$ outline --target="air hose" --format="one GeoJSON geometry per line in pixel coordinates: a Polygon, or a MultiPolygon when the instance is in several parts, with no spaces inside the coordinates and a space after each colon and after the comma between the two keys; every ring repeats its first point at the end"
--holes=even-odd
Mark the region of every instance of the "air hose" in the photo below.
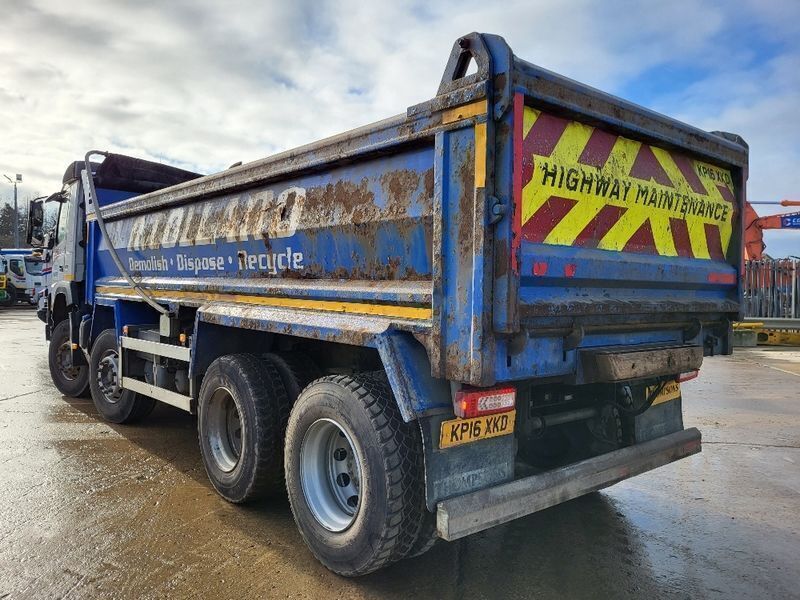
{"type": "Polygon", "coordinates": [[[90,156],[95,155],[99,155],[108,158],[109,152],[91,150],[85,154],[84,173],[84,193],[86,200],[87,208],[90,203],[94,206],[94,211],[101,233],[107,244],[112,258],[120,273],[127,281],[136,293],[153,308],[162,315],[169,316],[169,311],[164,307],[159,304],[135,281],[126,268],[120,258],[107,231],[101,209],[98,202],[94,201],[97,199],[91,168],[90,156]]]}

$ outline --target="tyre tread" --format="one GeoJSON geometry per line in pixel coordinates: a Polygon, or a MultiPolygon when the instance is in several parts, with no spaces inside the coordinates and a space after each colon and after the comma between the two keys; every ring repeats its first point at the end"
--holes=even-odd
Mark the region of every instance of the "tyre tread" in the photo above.
{"type": "Polygon", "coordinates": [[[366,411],[381,442],[386,483],[388,509],[385,521],[386,525],[373,542],[374,554],[369,562],[351,571],[339,573],[349,576],[363,575],[379,569],[406,556],[413,547],[420,533],[422,520],[420,510],[424,503],[422,496],[420,464],[421,453],[419,435],[414,425],[403,421],[386,378],[378,374],[364,373],[355,375],[333,375],[324,377],[316,381],[333,383],[350,391],[366,411]]]}

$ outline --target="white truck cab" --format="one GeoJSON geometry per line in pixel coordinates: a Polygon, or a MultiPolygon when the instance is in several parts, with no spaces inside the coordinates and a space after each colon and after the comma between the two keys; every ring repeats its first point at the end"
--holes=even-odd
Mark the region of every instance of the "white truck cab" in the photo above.
{"type": "Polygon", "coordinates": [[[6,266],[8,304],[13,304],[20,301],[34,303],[38,292],[47,285],[48,269],[44,259],[39,255],[32,254],[28,251],[23,250],[19,253],[4,253],[4,258],[6,266]]]}

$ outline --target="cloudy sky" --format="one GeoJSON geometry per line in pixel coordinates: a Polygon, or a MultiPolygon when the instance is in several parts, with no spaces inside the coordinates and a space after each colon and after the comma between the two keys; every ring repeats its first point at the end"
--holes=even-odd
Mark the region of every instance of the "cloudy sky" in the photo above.
{"type": "MultiPolygon", "coordinates": [[[[22,198],[55,191],[65,166],[92,148],[107,149],[162,161],[209,174],[239,160],[249,161],[397,113],[434,95],[452,42],[460,35],[477,29],[503,35],[519,57],[708,130],[737,131],[751,147],[750,200],[800,199],[800,4],[797,0],[655,1],[524,0],[503,2],[305,1],[124,1],[0,0],[0,173],[23,173],[22,198]]],[[[772,256],[800,255],[800,231],[771,233],[767,241],[772,256]]],[[[11,188],[2,178],[0,199],[11,199],[11,188]]],[[[780,207],[759,207],[761,214],[786,210],[780,207]]]]}

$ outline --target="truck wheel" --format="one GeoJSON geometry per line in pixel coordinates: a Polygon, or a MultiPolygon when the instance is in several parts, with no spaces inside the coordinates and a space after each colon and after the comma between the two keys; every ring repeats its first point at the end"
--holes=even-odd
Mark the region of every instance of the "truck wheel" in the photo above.
{"type": "Polygon", "coordinates": [[[266,353],[263,358],[273,364],[277,370],[285,386],[290,404],[293,404],[304,388],[314,380],[322,376],[321,369],[307,356],[300,352],[266,353]]]}
{"type": "Polygon", "coordinates": [[[437,533],[436,524],[436,514],[429,511],[424,506],[421,521],[421,527],[418,535],[412,546],[406,555],[406,558],[413,558],[424,554],[430,550],[440,539],[437,533]]]}
{"type": "Polygon", "coordinates": [[[48,355],[51,378],[56,388],[65,396],[77,397],[84,394],[89,384],[89,369],[85,366],[69,366],[71,349],[69,319],[59,322],[54,328],[51,335],[48,355]]]}
{"type": "Polygon", "coordinates": [[[99,414],[107,421],[114,423],[131,423],[142,419],[151,412],[155,404],[156,400],[150,397],[141,395],[131,391],[122,389],[119,377],[119,364],[118,343],[115,329],[107,329],[99,334],[94,343],[90,354],[89,381],[92,399],[99,414]]]}
{"type": "Polygon", "coordinates": [[[16,292],[14,286],[6,286],[6,298],[0,301],[0,305],[7,307],[13,306],[16,302],[16,292]]]}
{"type": "Polygon", "coordinates": [[[330,570],[345,576],[364,575],[405,556],[419,537],[422,515],[419,434],[414,425],[403,422],[387,383],[373,376],[364,374],[353,376],[329,376],[315,381],[304,390],[293,407],[287,429],[285,460],[287,489],[293,514],[301,534],[314,555],[330,570]]]}
{"type": "Polygon", "coordinates": [[[285,352],[281,353],[269,353],[263,356],[264,360],[270,362],[278,372],[287,394],[287,403],[279,408],[278,413],[281,440],[285,437],[286,428],[291,408],[303,390],[313,381],[321,377],[322,373],[315,363],[307,356],[298,352],[285,352]]]}
{"type": "Polygon", "coordinates": [[[210,481],[219,494],[230,502],[241,503],[265,496],[279,488],[282,481],[281,458],[281,438],[279,433],[278,408],[287,404],[286,391],[277,371],[273,365],[250,354],[235,354],[221,357],[213,362],[205,373],[199,397],[198,432],[203,462],[210,481]]]}

